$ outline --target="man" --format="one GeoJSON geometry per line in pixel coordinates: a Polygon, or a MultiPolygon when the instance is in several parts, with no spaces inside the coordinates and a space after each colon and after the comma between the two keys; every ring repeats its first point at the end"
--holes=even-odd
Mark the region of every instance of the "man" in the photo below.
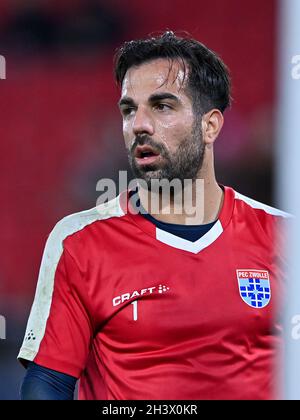
{"type": "Polygon", "coordinates": [[[130,163],[138,182],[138,191],[126,191],[106,205],[66,217],[57,224],[48,239],[41,266],[36,294],[19,358],[28,367],[22,388],[22,399],[72,399],[76,380],[80,378],[79,399],[268,399],[274,397],[276,350],[281,341],[277,302],[282,291],[283,276],[277,244],[277,227],[286,214],[241,195],[228,187],[219,186],[215,178],[213,159],[213,146],[223,126],[223,113],[230,103],[230,83],[227,68],[216,54],[195,40],[177,37],[170,31],[160,36],[126,43],[117,53],[115,64],[116,81],[121,85],[120,109],[123,120],[123,132],[130,163]],[[152,188],[152,181],[169,181],[180,180],[183,188],[191,188],[192,200],[184,200],[181,213],[174,211],[178,190],[173,191],[169,213],[161,200],[157,212],[150,211],[149,196],[161,199],[162,188],[152,188]],[[196,208],[191,219],[191,210],[196,202],[196,208]]]}

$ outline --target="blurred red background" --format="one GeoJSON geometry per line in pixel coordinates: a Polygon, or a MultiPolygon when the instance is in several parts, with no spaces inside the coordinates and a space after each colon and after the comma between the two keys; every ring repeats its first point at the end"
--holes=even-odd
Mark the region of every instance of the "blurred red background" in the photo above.
{"type": "Polygon", "coordinates": [[[113,78],[113,57],[115,49],[124,41],[167,29],[187,32],[220,54],[230,69],[233,83],[233,106],[225,115],[225,127],[216,147],[216,162],[218,181],[231,185],[242,193],[273,205],[273,114],[275,95],[276,34],[277,4],[275,0],[243,2],[236,0],[213,0],[209,2],[198,0],[170,0],[149,2],[113,0],[109,2],[76,0],[27,1],[0,1],[0,52],[7,60],[7,80],[0,80],[1,98],[0,148],[2,197],[1,204],[2,236],[0,255],[0,313],[7,318],[7,339],[0,341],[0,370],[2,378],[0,385],[0,398],[18,398],[18,385],[23,372],[15,360],[20,346],[35,289],[42,252],[47,236],[57,221],[67,214],[93,207],[99,194],[96,190],[96,181],[103,177],[117,178],[119,170],[128,169],[121,131],[121,122],[116,104],[119,93],[113,78]]]}

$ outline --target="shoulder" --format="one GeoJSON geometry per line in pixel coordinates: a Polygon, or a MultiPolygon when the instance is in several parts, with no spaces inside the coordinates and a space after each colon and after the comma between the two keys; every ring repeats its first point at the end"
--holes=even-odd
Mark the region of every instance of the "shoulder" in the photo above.
{"type": "Polygon", "coordinates": [[[288,218],[292,217],[292,215],[279,209],[270,206],[265,204],[246,196],[241,194],[236,191],[234,191],[235,200],[239,206],[239,204],[243,204],[244,208],[250,210],[251,208],[254,212],[261,213],[266,216],[282,218],[288,218]]]}
{"type": "Polygon", "coordinates": [[[248,223],[252,225],[262,229],[266,235],[270,238],[274,238],[274,234],[275,234],[282,230],[284,231],[287,223],[293,216],[286,212],[271,206],[265,204],[254,199],[246,196],[238,192],[234,191],[235,209],[235,214],[237,218],[241,218],[248,221],[248,223]]]}
{"type": "Polygon", "coordinates": [[[102,221],[106,221],[113,218],[124,216],[124,211],[120,203],[120,195],[110,201],[99,205],[90,209],[71,214],[58,221],[50,233],[47,239],[43,259],[49,259],[58,261],[64,249],[68,248],[70,253],[72,247],[79,248],[81,245],[81,241],[86,242],[88,238],[93,236],[93,226],[98,225],[102,221]]]}
{"type": "Polygon", "coordinates": [[[104,203],[90,209],[71,214],[66,216],[56,223],[49,236],[47,242],[47,248],[59,248],[62,250],[64,241],[68,240],[70,237],[74,238],[87,230],[88,228],[101,221],[123,216],[124,212],[120,204],[120,196],[118,196],[107,203],[104,203]]]}
{"type": "MultiPolygon", "coordinates": [[[[109,202],[84,211],[78,212],[67,216],[60,220],[54,227],[49,235],[44,250],[40,270],[40,277],[45,278],[54,278],[58,265],[63,255],[68,259],[69,264],[73,264],[75,260],[77,267],[84,260],[87,254],[83,249],[87,249],[89,243],[95,236],[94,231],[89,231],[92,226],[108,219],[122,216],[124,213],[120,205],[119,196],[109,202]]],[[[97,234],[96,239],[98,248],[101,235],[101,229],[97,229],[97,234]]]]}

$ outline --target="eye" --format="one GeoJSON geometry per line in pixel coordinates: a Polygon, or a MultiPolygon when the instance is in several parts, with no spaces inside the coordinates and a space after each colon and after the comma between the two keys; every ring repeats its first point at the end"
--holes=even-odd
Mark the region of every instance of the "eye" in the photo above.
{"type": "Polygon", "coordinates": [[[155,108],[160,111],[167,111],[172,109],[172,107],[170,105],[162,103],[158,103],[160,104],[155,105],[155,108]]]}
{"type": "Polygon", "coordinates": [[[133,107],[125,107],[121,108],[121,114],[125,117],[129,116],[134,112],[135,108],[133,107]]]}

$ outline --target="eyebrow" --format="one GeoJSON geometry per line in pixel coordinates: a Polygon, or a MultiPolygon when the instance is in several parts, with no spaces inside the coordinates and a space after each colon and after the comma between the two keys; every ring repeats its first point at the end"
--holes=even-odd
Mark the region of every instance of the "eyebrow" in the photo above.
{"type": "Polygon", "coordinates": [[[162,93],[153,94],[149,97],[148,101],[154,103],[152,102],[157,102],[162,100],[169,99],[179,103],[180,101],[180,99],[176,96],[170,93],[166,92],[162,92],[162,93]]]}
{"type": "MultiPolygon", "coordinates": [[[[158,102],[163,100],[168,99],[172,100],[178,103],[181,103],[180,99],[176,96],[170,93],[166,92],[161,92],[163,93],[159,93],[153,94],[149,97],[148,102],[153,103],[158,102]]],[[[133,99],[129,97],[126,96],[122,98],[121,99],[118,104],[119,106],[120,107],[124,105],[127,105],[136,106],[136,105],[133,99]]]]}

